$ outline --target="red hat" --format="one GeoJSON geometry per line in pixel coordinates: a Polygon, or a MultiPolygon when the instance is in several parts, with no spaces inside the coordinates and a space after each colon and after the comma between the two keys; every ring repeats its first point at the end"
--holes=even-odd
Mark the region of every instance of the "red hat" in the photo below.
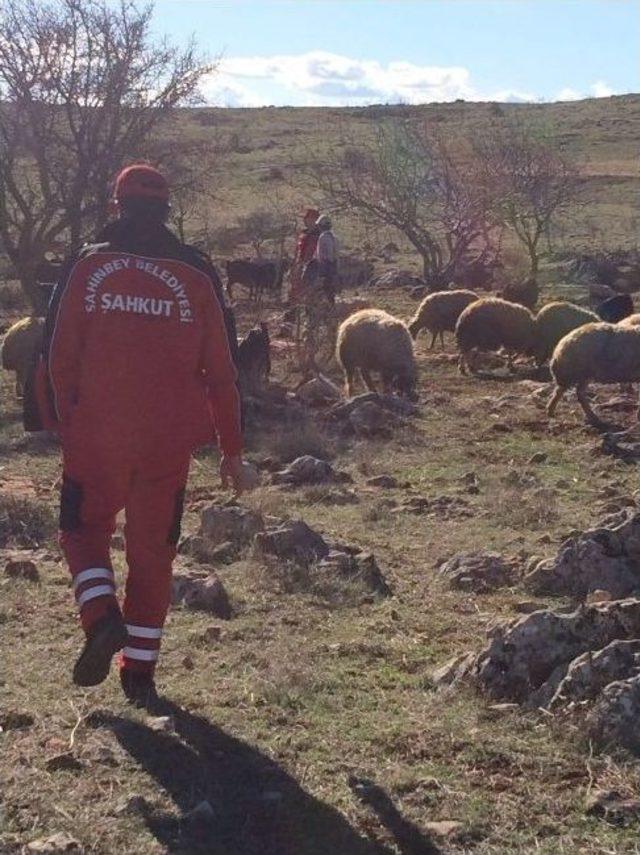
{"type": "Polygon", "coordinates": [[[304,220],[305,219],[312,217],[316,221],[320,214],[319,210],[312,208],[308,208],[305,212],[303,216],[304,220]]]}
{"type": "Polygon", "coordinates": [[[165,177],[155,168],[147,164],[134,164],[123,169],[117,176],[114,191],[114,197],[117,202],[124,199],[139,198],[153,199],[167,203],[169,199],[169,188],[165,177]]]}

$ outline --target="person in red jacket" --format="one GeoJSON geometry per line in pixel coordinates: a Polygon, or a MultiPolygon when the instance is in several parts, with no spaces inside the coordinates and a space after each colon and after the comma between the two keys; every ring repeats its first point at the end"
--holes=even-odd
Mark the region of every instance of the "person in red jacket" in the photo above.
{"type": "Polygon", "coordinates": [[[301,296],[304,272],[308,264],[314,257],[319,234],[316,222],[319,216],[319,210],[312,208],[308,208],[303,217],[304,227],[298,236],[295,255],[290,276],[291,286],[290,300],[294,302],[301,296]]]}
{"type": "Polygon", "coordinates": [[[86,641],[72,673],[76,685],[95,686],[107,677],[113,655],[122,649],[120,679],[126,697],[145,707],[156,698],[154,676],[171,590],[171,571],[179,535],[190,456],[195,447],[218,438],[223,483],[231,482],[238,493],[250,486],[248,468],[243,464],[240,409],[230,337],[216,272],[204,255],[180,242],[164,225],[169,209],[169,189],[161,172],[139,163],[123,170],[117,178],[114,196],[120,218],[105,229],[102,243],[85,247],[67,265],[52,298],[45,326],[43,351],[34,384],[44,428],[56,428],[62,440],[63,466],[59,539],[69,565],[86,641]],[[125,536],[128,569],[122,609],[116,597],[116,584],[110,558],[110,544],[118,511],[126,510],[125,536]]]}

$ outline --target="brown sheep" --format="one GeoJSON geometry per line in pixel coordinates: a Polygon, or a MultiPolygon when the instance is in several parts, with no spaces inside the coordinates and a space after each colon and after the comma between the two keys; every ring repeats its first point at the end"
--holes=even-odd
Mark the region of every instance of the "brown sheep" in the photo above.
{"type": "Polygon", "coordinates": [[[537,364],[541,365],[549,359],[559,341],[571,331],[585,324],[599,321],[598,316],[593,312],[566,301],[555,301],[544,306],[537,314],[536,319],[534,354],[537,364]]]}
{"type": "Polygon", "coordinates": [[[408,328],[415,341],[421,329],[427,329],[432,336],[429,350],[433,348],[439,335],[442,348],[444,348],[444,331],[453,332],[460,314],[471,303],[479,299],[477,294],[469,290],[457,289],[457,290],[437,292],[429,295],[422,301],[415,315],[409,323],[408,328]]]}
{"type": "Polygon", "coordinates": [[[384,311],[375,309],[364,309],[350,316],[340,325],[337,336],[336,355],[345,375],[345,390],[348,397],[354,395],[354,375],[358,369],[368,390],[376,392],[370,372],[380,373],[384,393],[389,394],[393,388],[414,401],[417,375],[412,339],[407,327],[403,322],[384,311]]]}
{"type": "Polygon", "coordinates": [[[513,370],[513,354],[530,354],[533,348],[535,332],[535,317],[526,307],[497,298],[484,298],[471,303],[461,314],[455,329],[456,341],[460,352],[459,367],[462,374],[475,373],[474,368],[469,358],[474,350],[487,351],[496,351],[503,348],[507,353],[509,371],[513,370]]]}
{"type": "Polygon", "coordinates": [[[22,397],[28,374],[34,362],[36,354],[41,346],[44,326],[44,319],[37,317],[28,317],[21,320],[12,325],[6,334],[2,346],[2,366],[5,370],[16,371],[16,394],[18,398],[22,397]]]}
{"type": "Polygon", "coordinates": [[[607,426],[591,408],[587,395],[587,389],[590,382],[605,383],[631,383],[640,381],[640,328],[627,324],[591,323],[576,329],[561,340],[554,351],[550,364],[550,369],[556,385],[554,392],[547,405],[547,414],[552,418],[558,404],[568,389],[575,387],[578,400],[590,424],[600,428],[607,426]]]}

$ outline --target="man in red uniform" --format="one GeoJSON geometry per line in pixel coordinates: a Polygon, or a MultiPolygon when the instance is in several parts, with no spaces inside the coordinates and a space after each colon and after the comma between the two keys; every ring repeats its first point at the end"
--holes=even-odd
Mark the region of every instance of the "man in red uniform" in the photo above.
{"type": "Polygon", "coordinates": [[[221,473],[224,485],[230,480],[238,493],[249,485],[241,454],[240,408],[235,371],[215,269],[201,253],[179,242],[164,224],[169,208],[169,191],[165,177],[151,167],[140,163],[120,172],[114,194],[120,218],[105,229],[102,243],[85,247],[66,267],[53,296],[46,323],[43,353],[34,384],[45,427],[56,427],[61,437],[64,454],[59,538],[69,565],[86,641],[72,673],[76,685],[93,686],[107,678],[113,654],[122,649],[120,677],[125,696],[142,707],[155,700],[154,671],[171,594],[171,571],[179,534],[185,488],[192,449],[217,437],[222,452],[221,473]],[[116,515],[124,507],[126,515],[126,556],[129,569],[122,610],[119,605],[109,551],[116,515]]]}
{"type": "Polygon", "coordinates": [[[305,213],[303,218],[304,226],[297,239],[296,250],[291,273],[291,290],[290,299],[293,303],[301,296],[304,272],[308,264],[314,257],[319,234],[316,222],[319,216],[319,211],[310,207],[305,213]]]}

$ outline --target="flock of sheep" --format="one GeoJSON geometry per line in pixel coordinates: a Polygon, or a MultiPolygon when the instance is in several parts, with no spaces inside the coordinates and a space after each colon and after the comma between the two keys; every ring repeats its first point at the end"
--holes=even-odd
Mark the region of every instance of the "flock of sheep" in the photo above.
{"type": "MultiPolygon", "coordinates": [[[[605,322],[595,313],[568,302],[558,301],[547,304],[535,315],[527,307],[499,298],[482,298],[467,289],[433,293],[425,298],[408,324],[379,309],[364,309],[348,317],[341,325],[338,332],[336,354],[345,376],[347,396],[354,393],[354,376],[359,369],[367,389],[375,391],[370,374],[379,373],[384,392],[397,391],[414,398],[417,378],[413,341],[423,329],[431,333],[431,349],[439,338],[444,347],[444,332],[454,332],[459,354],[460,373],[476,373],[477,352],[505,351],[509,368],[513,370],[513,357],[532,357],[539,367],[548,361],[555,388],[547,406],[548,415],[553,416],[558,403],[569,389],[573,388],[589,422],[598,427],[605,426],[589,404],[587,393],[589,383],[631,383],[640,381],[640,314],[632,314],[617,322],[605,322]]],[[[621,300],[632,310],[631,298],[626,297],[621,300]]]]}
{"type": "MultiPolygon", "coordinates": [[[[516,356],[533,358],[539,367],[548,361],[555,388],[547,406],[548,415],[552,417],[560,400],[573,387],[589,423],[599,427],[604,425],[590,405],[586,391],[590,383],[631,383],[640,381],[640,314],[633,314],[633,304],[630,297],[616,297],[623,305],[614,305],[613,313],[595,313],[568,302],[558,301],[547,304],[535,315],[525,306],[500,298],[481,298],[472,291],[460,289],[429,294],[421,303],[414,317],[407,323],[380,309],[363,309],[352,314],[341,323],[337,337],[336,355],[345,377],[346,395],[354,395],[356,373],[360,373],[368,390],[375,391],[372,374],[379,373],[384,393],[396,391],[415,401],[417,373],[413,342],[423,329],[431,334],[431,349],[438,339],[444,347],[444,332],[454,332],[459,354],[459,367],[462,374],[476,373],[477,353],[504,351],[510,371],[516,356]]],[[[41,341],[43,320],[38,318],[25,318],[12,326],[5,337],[2,348],[2,367],[16,372],[16,391],[20,396],[36,349],[41,341]]]]}

